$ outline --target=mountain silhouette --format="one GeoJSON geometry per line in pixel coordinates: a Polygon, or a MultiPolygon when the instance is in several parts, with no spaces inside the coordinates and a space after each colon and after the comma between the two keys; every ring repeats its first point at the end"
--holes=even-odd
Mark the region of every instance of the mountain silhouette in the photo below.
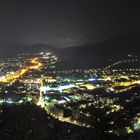
{"type": "Polygon", "coordinates": [[[135,32],[137,33],[126,34],[122,34],[96,44],[88,44],[80,46],[71,47],[59,49],[47,44],[37,44],[29,45],[17,44],[9,45],[11,44],[5,45],[1,45],[0,48],[0,58],[7,57],[12,57],[18,55],[16,54],[25,53],[36,53],[42,51],[50,51],[54,53],[60,58],[61,62],[59,65],[60,68],[95,68],[102,67],[121,59],[125,59],[128,55],[129,54],[137,55],[139,59],[140,55],[140,32],[135,32]]]}
{"type": "Polygon", "coordinates": [[[128,54],[138,55],[136,56],[140,57],[140,34],[138,31],[137,33],[129,34],[123,34],[104,41],[100,43],[96,44],[89,44],[81,46],[74,47],[68,48],[61,50],[61,54],[60,56],[63,61],[62,65],[65,67],[88,67],[90,68],[91,67],[95,68],[105,66],[112,62],[113,63],[114,61],[121,60],[127,58],[128,54]]]}

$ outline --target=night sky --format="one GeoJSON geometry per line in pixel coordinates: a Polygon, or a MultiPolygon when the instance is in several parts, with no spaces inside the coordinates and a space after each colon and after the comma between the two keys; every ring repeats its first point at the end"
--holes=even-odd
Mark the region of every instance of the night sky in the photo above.
{"type": "Polygon", "coordinates": [[[26,45],[41,43],[45,44],[49,44],[59,48],[64,47],[74,46],[81,45],[89,43],[97,43],[104,40],[123,33],[129,33],[139,31],[140,27],[140,19],[139,21],[140,11],[138,0],[132,0],[131,1],[125,0],[84,0],[25,0],[0,0],[0,44],[28,44],[26,45]]]}

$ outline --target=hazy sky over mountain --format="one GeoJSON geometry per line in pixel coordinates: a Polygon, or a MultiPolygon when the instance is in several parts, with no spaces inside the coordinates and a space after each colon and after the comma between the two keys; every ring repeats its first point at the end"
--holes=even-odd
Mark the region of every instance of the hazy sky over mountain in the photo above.
{"type": "Polygon", "coordinates": [[[140,22],[139,18],[140,10],[138,0],[130,0],[132,1],[124,0],[64,0],[0,0],[0,44],[21,44],[32,44],[41,43],[50,44],[57,47],[61,47],[74,46],[82,44],[91,43],[96,43],[111,37],[123,33],[139,31],[140,27],[140,22]]]}

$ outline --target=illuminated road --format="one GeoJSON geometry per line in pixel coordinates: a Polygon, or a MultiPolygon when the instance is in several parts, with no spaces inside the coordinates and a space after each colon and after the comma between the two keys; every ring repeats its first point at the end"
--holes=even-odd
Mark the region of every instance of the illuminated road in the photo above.
{"type": "Polygon", "coordinates": [[[10,74],[8,74],[0,79],[0,82],[7,83],[11,82],[15,82],[15,81],[26,73],[33,69],[38,69],[42,67],[42,63],[40,61],[39,63],[39,58],[35,58],[31,59],[30,63],[32,64],[30,66],[26,66],[26,67],[19,70],[15,72],[13,72],[10,74]]]}
{"type": "Polygon", "coordinates": [[[115,84],[112,85],[109,89],[115,93],[120,93],[125,92],[132,89],[133,88],[137,85],[140,85],[140,80],[135,80],[137,81],[132,81],[122,82],[115,84]],[[124,87],[121,89],[115,89],[119,87],[124,87]]]}
{"type": "Polygon", "coordinates": [[[122,86],[126,87],[137,84],[140,84],[140,80],[138,80],[136,81],[125,82],[117,83],[119,84],[115,84],[111,87],[114,87],[112,88],[122,86]]]}
{"type": "MultiPolygon", "coordinates": [[[[37,105],[42,107],[43,109],[45,106],[45,104],[43,94],[41,88],[40,88],[39,97],[39,101],[38,99],[37,105]]],[[[44,87],[43,86],[43,79],[41,79],[39,80],[40,84],[40,87],[44,87]]]]}

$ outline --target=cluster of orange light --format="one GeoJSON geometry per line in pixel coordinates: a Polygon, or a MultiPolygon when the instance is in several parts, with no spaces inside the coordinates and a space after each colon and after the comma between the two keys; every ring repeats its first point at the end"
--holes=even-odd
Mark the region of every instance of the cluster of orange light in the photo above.
{"type": "Polygon", "coordinates": [[[41,64],[43,63],[39,62],[39,58],[34,58],[29,62],[33,65],[29,66],[26,66],[28,67],[22,68],[23,69],[17,71],[13,74],[6,75],[4,78],[0,79],[0,83],[1,82],[7,83],[5,82],[9,83],[7,82],[12,82],[16,81],[16,79],[20,77],[29,71],[29,70],[34,69],[38,69],[43,65],[41,64]]]}
{"type": "Polygon", "coordinates": [[[140,80],[136,80],[138,81],[132,81],[128,82],[130,81],[126,82],[122,82],[117,84],[115,84],[111,87],[115,87],[124,86],[125,87],[137,84],[140,84],[140,80]]]}

